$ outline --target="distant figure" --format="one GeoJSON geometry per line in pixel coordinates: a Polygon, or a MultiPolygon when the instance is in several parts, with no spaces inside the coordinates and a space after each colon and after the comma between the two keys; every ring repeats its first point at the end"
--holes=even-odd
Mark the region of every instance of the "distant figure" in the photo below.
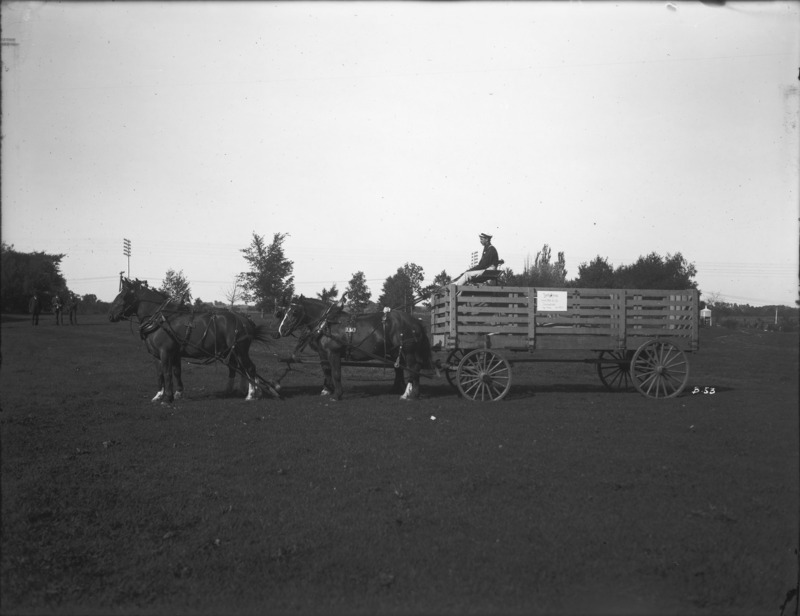
{"type": "Polygon", "coordinates": [[[41,302],[36,293],[31,298],[29,302],[28,309],[32,316],[32,326],[38,326],[39,322],[39,318],[41,311],[41,302]]]}
{"type": "Polygon", "coordinates": [[[63,325],[63,318],[62,311],[63,307],[61,303],[60,299],[57,295],[52,298],[52,308],[55,315],[56,321],[56,325],[63,325]]]}
{"type": "Polygon", "coordinates": [[[68,314],[69,320],[70,325],[77,325],[77,299],[74,295],[70,295],[67,303],[66,308],[68,314]]]}

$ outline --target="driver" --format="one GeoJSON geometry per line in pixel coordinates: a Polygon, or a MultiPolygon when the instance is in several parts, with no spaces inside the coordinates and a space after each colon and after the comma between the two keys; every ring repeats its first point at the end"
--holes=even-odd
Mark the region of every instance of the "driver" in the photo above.
{"type": "Polygon", "coordinates": [[[486,269],[495,269],[504,262],[499,259],[497,249],[491,244],[492,236],[482,232],[479,236],[483,249],[481,258],[478,264],[474,267],[463,273],[464,283],[469,282],[472,278],[482,275],[486,269]]]}

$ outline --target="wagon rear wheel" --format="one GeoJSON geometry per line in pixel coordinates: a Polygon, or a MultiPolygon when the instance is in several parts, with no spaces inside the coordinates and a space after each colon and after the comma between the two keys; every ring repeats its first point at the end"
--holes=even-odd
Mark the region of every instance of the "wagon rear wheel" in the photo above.
{"type": "Polygon", "coordinates": [[[617,392],[630,390],[632,383],[630,373],[631,360],[635,351],[600,351],[597,367],[598,375],[601,381],[608,390],[617,392]]]}
{"type": "Polygon", "coordinates": [[[670,398],[679,395],[683,390],[688,382],[689,374],[689,365],[687,355],[672,343],[653,340],[642,345],[635,353],[631,361],[631,378],[636,389],[645,396],[653,398],[670,398]]]}
{"type": "Polygon", "coordinates": [[[509,392],[511,385],[511,367],[509,363],[502,355],[487,349],[476,349],[464,355],[459,364],[456,376],[457,387],[462,396],[470,400],[495,401],[502,399],[509,392]]]}

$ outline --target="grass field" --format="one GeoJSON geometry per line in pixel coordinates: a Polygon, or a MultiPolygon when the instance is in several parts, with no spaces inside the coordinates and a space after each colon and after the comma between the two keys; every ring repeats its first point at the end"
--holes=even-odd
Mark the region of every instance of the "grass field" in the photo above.
{"type": "MultiPolygon", "coordinates": [[[[407,614],[777,614],[798,577],[798,335],[702,329],[700,352],[691,356],[690,386],[682,397],[657,402],[633,393],[606,393],[590,364],[515,364],[511,395],[497,403],[472,403],[459,399],[443,378],[422,380],[423,399],[408,403],[389,393],[392,370],[345,368],[345,399],[335,403],[318,396],[322,378],[316,365],[304,362],[282,379],[284,400],[221,397],[228,371],[221,366],[184,366],[187,398],[167,407],[148,402],[156,391],[155,370],[131,327],[81,315],[81,325],[57,327],[46,318],[34,329],[25,318],[4,316],[2,326],[2,614],[262,614],[266,613],[407,614]]],[[[288,341],[253,350],[260,374],[281,377],[288,341]]]]}

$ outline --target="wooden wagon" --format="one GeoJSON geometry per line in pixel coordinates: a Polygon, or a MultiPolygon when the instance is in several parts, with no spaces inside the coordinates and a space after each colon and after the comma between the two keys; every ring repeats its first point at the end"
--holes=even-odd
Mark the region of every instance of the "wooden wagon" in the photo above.
{"type": "Polygon", "coordinates": [[[513,364],[521,362],[556,362],[577,361],[596,364],[599,377],[604,385],[611,390],[623,390],[632,386],[646,397],[667,398],[679,395],[687,385],[689,374],[688,353],[699,350],[699,295],[696,289],[680,290],[578,289],[457,285],[452,283],[431,298],[431,341],[435,348],[448,353],[444,366],[448,380],[465,398],[473,400],[500,400],[510,391],[513,364]],[[584,352],[580,359],[564,358],[577,351],[584,352]]]}

